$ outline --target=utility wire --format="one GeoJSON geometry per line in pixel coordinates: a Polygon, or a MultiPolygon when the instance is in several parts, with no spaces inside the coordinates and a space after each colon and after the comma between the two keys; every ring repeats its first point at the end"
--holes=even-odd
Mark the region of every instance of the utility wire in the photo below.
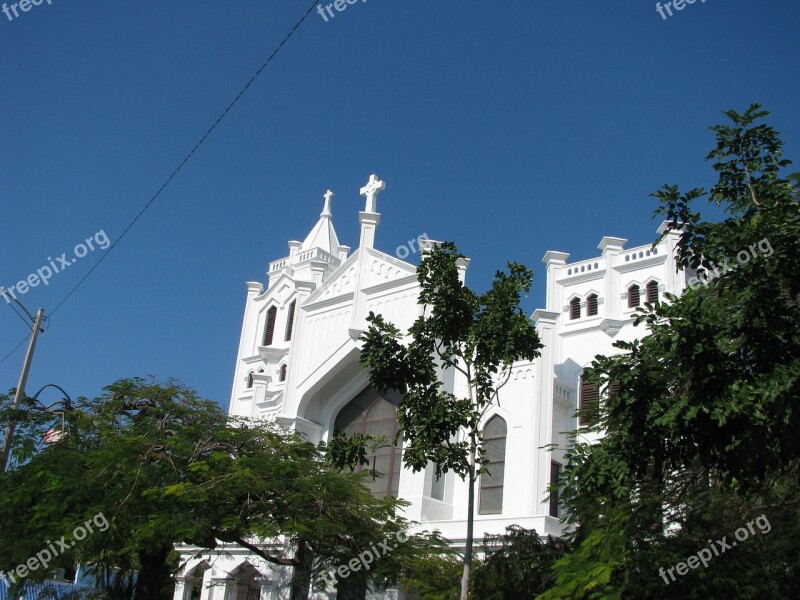
{"type": "Polygon", "coordinates": [[[6,354],[2,360],[0,360],[0,366],[17,351],[29,338],[29,336],[26,336],[11,350],[6,354]]]}
{"type": "Polygon", "coordinates": [[[30,328],[30,324],[14,305],[9,303],[9,305],[14,311],[23,321],[26,324],[27,328],[30,328]]]}
{"type": "MultiPolygon", "coordinates": [[[[54,314],[82,285],[86,281],[139,220],[166,188],[180,171],[236,104],[306,19],[319,2],[315,0],[310,7],[257,70],[242,88],[236,96],[167,178],[158,190],[149,200],[121,234],[83,277],[77,283],[56,306],[49,314],[54,314]]],[[[1,366],[26,341],[26,337],[0,361],[1,366]]]]}

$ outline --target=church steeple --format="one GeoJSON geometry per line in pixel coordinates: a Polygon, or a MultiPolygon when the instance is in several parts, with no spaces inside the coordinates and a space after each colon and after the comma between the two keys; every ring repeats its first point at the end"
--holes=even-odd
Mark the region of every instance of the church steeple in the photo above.
{"type": "Polygon", "coordinates": [[[351,248],[340,244],[332,222],[331,204],[334,193],[328,189],[324,195],[324,205],[318,221],[302,243],[298,241],[289,241],[289,256],[270,263],[268,271],[270,285],[284,274],[291,276],[296,281],[303,281],[310,282],[320,285],[348,256],[351,248]]]}
{"type": "Polygon", "coordinates": [[[333,191],[329,189],[324,195],[324,206],[317,223],[308,235],[301,245],[300,251],[311,250],[315,248],[319,248],[335,256],[339,256],[340,244],[332,222],[331,202],[334,195],[333,191]]]}

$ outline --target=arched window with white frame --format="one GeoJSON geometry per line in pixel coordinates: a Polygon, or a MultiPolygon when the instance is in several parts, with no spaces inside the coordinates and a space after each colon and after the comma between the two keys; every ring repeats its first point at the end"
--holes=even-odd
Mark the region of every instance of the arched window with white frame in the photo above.
{"type": "Polygon", "coordinates": [[[495,415],[487,421],[483,433],[483,441],[486,457],[488,461],[487,468],[489,472],[480,476],[479,515],[502,514],[503,493],[505,474],[505,462],[507,431],[506,421],[500,415],[495,415]]]}

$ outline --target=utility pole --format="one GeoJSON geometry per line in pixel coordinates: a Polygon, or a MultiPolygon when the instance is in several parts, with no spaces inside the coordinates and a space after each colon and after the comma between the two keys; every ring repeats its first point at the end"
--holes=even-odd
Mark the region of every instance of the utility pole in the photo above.
{"type": "MultiPolygon", "coordinates": [[[[44,309],[39,308],[35,317],[33,317],[18,300],[17,302],[33,321],[33,327],[22,370],[16,391],[14,403],[14,408],[16,411],[20,407],[22,400],[25,396],[25,389],[38,336],[44,318],[44,309]]],[[[0,472],[5,472],[10,457],[12,440],[17,422],[12,420],[7,427],[3,443],[2,454],[0,458],[0,472]]]]}

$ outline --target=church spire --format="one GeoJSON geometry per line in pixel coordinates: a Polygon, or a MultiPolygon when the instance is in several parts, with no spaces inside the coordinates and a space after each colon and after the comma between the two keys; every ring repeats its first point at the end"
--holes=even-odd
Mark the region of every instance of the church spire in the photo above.
{"type": "Polygon", "coordinates": [[[329,189],[324,195],[324,206],[317,223],[301,245],[301,251],[310,250],[315,248],[319,248],[335,256],[339,257],[340,246],[339,241],[332,222],[331,202],[334,195],[333,191],[329,189]]]}

